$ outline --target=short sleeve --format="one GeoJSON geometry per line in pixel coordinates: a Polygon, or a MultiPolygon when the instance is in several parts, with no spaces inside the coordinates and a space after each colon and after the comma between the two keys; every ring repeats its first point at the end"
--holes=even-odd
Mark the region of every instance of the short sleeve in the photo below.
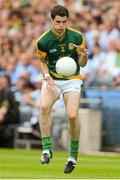
{"type": "Polygon", "coordinates": [[[82,43],[79,45],[84,48],[86,47],[86,41],[83,35],[84,34],[81,34],[82,38],[82,43]]]}
{"type": "Polygon", "coordinates": [[[44,51],[42,45],[42,43],[38,40],[37,39],[36,48],[36,49],[38,56],[42,62],[43,61],[44,61],[47,55],[47,52],[44,51]]]}

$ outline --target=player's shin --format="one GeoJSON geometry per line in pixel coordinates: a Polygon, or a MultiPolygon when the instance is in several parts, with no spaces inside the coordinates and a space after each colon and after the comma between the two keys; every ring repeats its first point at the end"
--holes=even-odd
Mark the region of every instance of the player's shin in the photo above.
{"type": "Polygon", "coordinates": [[[70,140],[70,157],[72,157],[76,160],[77,160],[79,147],[79,141],[70,140]]]}

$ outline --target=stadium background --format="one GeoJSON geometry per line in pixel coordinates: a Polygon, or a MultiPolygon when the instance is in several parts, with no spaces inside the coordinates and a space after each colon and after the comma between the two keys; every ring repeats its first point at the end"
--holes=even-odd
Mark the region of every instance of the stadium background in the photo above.
{"type": "MultiPolygon", "coordinates": [[[[19,0],[21,1],[13,0],[1,0],[0,3],[0,80],[7,74],[10,78],[11,82],[11,89],[20,105],[20,123],[23,123],[24,116],[23,109],[26,108],[28,122],[31,117],[30,114],[31,109],[27,107],[31,105],[17,92],[24,90],[23,95],[25,92],[31,92],[37,89],[36,83],[41,80],[41,75],[37,65],[38,58],[35,49],[35,41],[42,33],[50,27],[50,21],[49,14],[52,7],[57,4],[63,4],[70,10],[70,16],[68,24],[71,27],[81,31],[86,36],[86,46],[89,52],[89,61],[87,66],[81,70],[81,72],[84,80],[82,98],[96,98],[101,100],[102,104],[92,104],[94,103],[81,104],[81,108],[99,109],[102,114],[102,139],[101,150],[110,151],[119,151],[120,143],[120,129],[119,131],[120,123],[120,82],[120,8],[120,4],[119,0],[57,0],[44,0],[46,1],[38,0],[19,0]],[[20,79],[24,79],[24,85],[22,90],[18,88],[20,85],[20,79]]],[[[9,122],[6,126],[7,127],[13,123],[9,122]]],[[[8,89],[8,85],[4,88],[8,89]]]]}

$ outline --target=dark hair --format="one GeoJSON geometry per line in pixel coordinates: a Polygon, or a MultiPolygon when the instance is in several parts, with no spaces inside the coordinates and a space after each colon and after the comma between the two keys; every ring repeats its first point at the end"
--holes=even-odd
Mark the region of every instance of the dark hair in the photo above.
{"type": "Polygon", "coordinates": [[[67,16],[67,19],[69,17],[69,13],[66,7],[65,7],[61,5],[58,5],[54,7],[51,11],[51,17],[54,21],[54,19],[57,15],[62,17],[67,16]]]}
{"type": "Polygon", "coordinates": [[[0,72],[0,77],[3,77],[7,80],[8,86],[11,86],[11,79],[9,75],[4,72],[2,72],[1,74],[0,72]]]}

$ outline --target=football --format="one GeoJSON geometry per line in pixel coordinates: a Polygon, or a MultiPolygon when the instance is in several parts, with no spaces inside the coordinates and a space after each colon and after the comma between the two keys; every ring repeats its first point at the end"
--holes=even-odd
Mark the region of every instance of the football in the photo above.
{"type": "Polygon", "coordinates": [[[58,60],[56,64],[56,72],[61,75],[64,76],[70,76],[74,75],[77,69],[77,66],[75,60],[73,58],[69,57],[65,56],[67,57],[63,57],[58,60]]]}

